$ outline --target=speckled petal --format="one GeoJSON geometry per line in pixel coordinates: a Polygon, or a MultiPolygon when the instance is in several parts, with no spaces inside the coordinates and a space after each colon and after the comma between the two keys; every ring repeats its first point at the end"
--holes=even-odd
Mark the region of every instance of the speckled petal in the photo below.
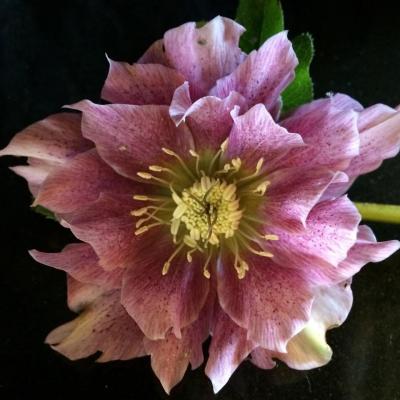
{"type": "Polygon", "coordinates": [[[269,260],[260,256],[248,255],[245,259],[249,266],[249,270],[243,279],[239,279],[233,265],[233,259],[226,258],[222,261],[218,273],[218,293],[221,306],[234,322],[248,331],[248,339],[252,340],[262,347],[282,352],[286,351],[287,342],[304,327],[309,318],[313,296],[305,278],[294,271],[283,268],[269,260]]]}
{"type": "Polygon", "coordinates": [[[52,171],[43,183],[36,198],[34,205],[39,204],[57,213],[68,213],[85,206],[97,200],[101,193],[124,194],[128,194],[133,193],[137,185],[129,179],[123,177],[119,175],[100,158],[95,150],[91,149],[66,162],[52,171]]]}
{"type": "Polygon", "coordinates": [[[62,162],[81,152],[86,150],[93,146],[90,142],[82,137],[80,129],[81,119],[80,115],[69,113],[60,113],[48,117],[27,127],[22,131],[15,135],[8,146],[0,151],[0,156],[8,155],[32,157],[55,162],[62,162]]]}
{"type": "Polygon", "coordinates": [[[96,361],[103,362],[114,360],[123,360],[138,357],[145,355],[143,343],[143,335],[135,323],[129,316],[119,302],[120,296],[119,290],[109,292],[100,296],[83,311],[80,316],[68,323],[57,328],[47,336],[46,341],[55,350],[72,360],[88,357],[98,351],[102,351],[102,355],[96,361]]]}
{"type": "Polygon", "coordinates": [[[226,313],[218,307],[213,318],[212,335],[211,344],[209,350],[209,357],[206,365],[205,372],[212,382],[214,393],[218,393],[225,384],[226,384],[233,373],[240,364],[248,355],[256,345],[253,341],[247,339],[247,331],[233,322],[226,313]]]}
{"type": "Polygon", "coordinates": [[[255,164],[260,158],[264,158],[267,168],[273,168],[275,158],[282,157],[292,148],[304,146],[304,144],[300,135],[289,132],[284,128],[275,123],[272,117],[263,105],[259,104],[253,107],[243,115],[233,117],[234,121],[234,125],[230,134],[227,153],[230,158],[239,157],[247,162],[248,165],[255,164]]]}
{"type": "Polygon", "coordinates": [[[361,218],[353,203],[345,197],[330,201],[324,201],[315,206],[308,216],[306,223],[306,229],[303,233],[295,234],[290,233],[278,226],[267,227],[270,232],[278,235],[279,240],[268,242],[268,249],[274,256],[273,261],[285,268],[302,270],[308,280],[312,281],[319,270],[323,275],[327,271],[334,269],[345,259],[350,248],[356,243],[358,227],[361,218]]]}
{"type": "Polygon", "coordinates": [[[189,148],[193,147],[191,134],[183,123],[177,128],[170,118],[167,106],[147,105],[141,106],[121,104],[103,105],[97,105],[89,101],[82,101],[69,107],[82,111],[82,132],[84,136],[95,142],[97,150],[102,159],[108,163],[118,174],[137,180],[137,172],[147,170],[149,165],[158,164],[163,160],[170,161],[170,157],[163,153],[162,148],[169,148],[187,156],[189,148]]]}
{"type": "Polygon", "coordinates": [[[89,244],[82,243],[68,244],[60,253],[46,253],[31,249],[30,254],[37,262],[65,271],[75,279],[87,284],[97,285],[106,289],[113,289],[121,287],[122,279],[122,270],[118,269],[109,273],[99,266],[99,261],[97,256],[89,244]]]}
{"type": "Polygon", "coordinates": [[[118,62],[108,59],[110,65],[108,75],[101,94],[102,98],[112,103],[116,103],[142,105],[148,104],[169,105],[171,102],[173,94],[176,88],[184,82],[184,77],[178,72],[162,65],[154,64],[130,64],[122,62],[118,62]]]}
{"type": "Polygon", "coordinates": [[[190,264],[186,259],[186,255],[183,251],[175,257],[171,263],[170,269],[166,275],[162,275],[163,266],[175,249],[170,237],[159,232],[147,233],[147,236],[143,236],[138,246],[136,256],[131,266],[124,274],[122,290],[122,303],[132,317],[138,324],[146,336],[152,340],[164,339],[171,329],[177,338],[181,338],[181,329],[187,326],[196,320],[206,300],[209,288],[209,281],[203,276],[201,260],[197,256],[190,264]],[[158,251],[155,251],[155,243],[158,251]]]}
{"type": "Polygon", "coordinates": [[[276,114],[279,106],[279,97],[281,93],[289,84],[293,80],[295,68],[298,63],[297,58],[290,42],[287,38],[287,32],[281,32],[269,38],[258,50],[250,53],[244,62],[239,65],[237,69],[228,76],[219,80],[216,85],[210,92],[210,94],[223,98],[229,95],[230,91],[237,91],[247,99],[249,108],[258,103],[264,104],[268,110],[276,114]]]}
{"type": "Polygon", "coordinates": [[[281,121],[281,125],[291,132],[295,132],[300,134],[307,145],[304,149],[296,149],[291,151],[287,156],[281,166],[303,167],[310,166],[316,167],[319,166],[324,166],[334,169],[344,170],[350,163],[353,157],[359,155],[359,148],[360,140],[357,125],[357,112],[348,106],[347,101],[343,107],[343,101],[338,101],[335,95],[326,99],[317,100],[300,107],[288,118],[281,121]]]}
{"type": "Polygon", "coordinates": [[[192,96],[195,100],[205,95],[218,79],[232,72],[239,64],[243,59],[244,55],[238,46],[240,35],[244,32],[244,28],[230,19],[218,16],[200,28],[196,28],[196,24],[192,22],[187,23],[179,27],[170,30],[165,33],[163,42],[169,66],[181,72],[190,83],[192,96]]]}

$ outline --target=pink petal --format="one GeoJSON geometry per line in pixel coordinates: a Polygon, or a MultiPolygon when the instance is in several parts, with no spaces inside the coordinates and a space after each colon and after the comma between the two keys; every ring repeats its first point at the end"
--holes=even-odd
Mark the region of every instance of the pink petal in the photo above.
{"type": "Polygon", "coordinates": [[[170,109],[171,118],[173,118],[178,125],[184,120],[191,131],[195,142],[196,149],[206,150],[207,149],[216,150],[228,136],[233,124],[233,120],[230,112],[237,106],[245,108],[245,99],[239,94],[235,92],[231,92],[229,96],[222,100],[216,97],[210,96],[203,97],[192,104],[190,98],[188,85],[185,84],[178,88],[170,109]]]}
{"type": "Polygon", "coordinates": [[[136,172],[147,170],[149,165],[158,164],[163,160],[171,161],[170,157],[162,152],[163,147],[175,150],[179,153],[187,156],[189,149],[193,147],[191,134],[183,124],[177,128],[169,116],[167,106],[147,105],[143,106],[112,104],[114,105],[97,105],[88,101],[82,101],[70,107],[83,112],[82,123],[82,131],[84,136],[94,141],[101,158],[107,162],[115,171],[124,176],[135,179],[137,178],[136,172]]]}
{"type": "Polygon", "coordinates": [[[117,174],[102,160],[94,149],[92,149],[78,155],[50,173],[42,185],[34,204],[40,204],[49,209],[58,213],[68,213],[85,206],[97,200],[100,194],[109,192],[113,194],[132,194],[135,189],[135,185],[132,181],[117,174]]]}
{"type": "Polygon", "coordinates": [[[287,349],[287,353],[281,354],[275,354],[275,357],[280,359],[286,363],[290,368],[301,370],[306,370],[319,367],[328,363],[332,356],[332,351],[325,338],[327,330],[340,325],[344,322],[348,315],[352,305],[352,292],[348,281],[337,285],[317,289],[315,299],[312,308],[311,319],[305,328],[288,343],[287,349]]]}
{"type": "Polygon", "coordinates": [[[72,360],[83,358],[100,351],[103,353],[98,361],[103,362],[115,360],[125,360],[145,355],[143,343],[143,335],[135,323],[129,316],[119,303],[120,291],[112,291],[101,296],[97,299],[78,317],[74,320],[57,328],[49,334],[46,339],[46,343],[50,344],[52,348],[72,360]]]}
{"type": "Polygon", "coordinates": [[[67,301],[69,309],[77,313],[88,307],[92,303],[98,298],[107,291],[101,287],[97,285],[84,283],[79,281],[75,279],[70,275],[67,274],[67,301]]]}
{"type": "Polygon", "coordinates": [[[196,320],[206,300],[209,288],[209,282],[203,275],[199,258],[194,259],[192,263],[187,262],[185,253],[178,254],[172,261],[167,275],[162,275],[163,266],[175,249],[170,237],[164,230],[158,234],[151,231],[146,234],[138,245],[136,257],[130,268],[124,273],[122,291],[122,303],[128,312],[137,323],[146,336],[152,340],[164,339],[171,328],[176,337],[181,338],[181,329],[196,320]]]}
{"type": "Polygon", "coordinates": [[[353,276],[365,265],[370,262],[378,263],[389,257],[400,248],[400,242],[396,240],[377,242],[372,230],[367,225],[359,226],[357,240],[355,244],[350,250],[345,260],[340,263],[338,269],[332,272],[330,277],[332,281],[337,282],[343,281],[353,276]]]}
{"type": "Polygon", "coordinates": [[[152,44],[146,51],[138,61],[138,63],[149,64],[160,64],[165,66],[169,66],[169,62],[165,52],[164,43],[163,39],[159,39],[152,44]]]}
{"type": "Polygon", "coordinates": [[[10,143],[7,147],[0,151],[0,156],[7,155],[24,156],[37,158],[49,161],[62,162],[75,155],[92,147],[91,143],[82,137],[80,129],[81,118],[78,114],[64,113],[59,113],[51,116],[45,119],[31,125],[13,137],[10,143]]]}
{"type": "Polygon", "coordinates": [[[343,103],[334,96],[326,99],[318,100],[314,101],[299,108],[288,118],[280,123],[289,131],[301,134],[304,141],[308,146],[302,149],[296,149],[291,151],[287,156],[283,163],[284,166],[303,167],[308,165],[317,166],[326,166],[330,168],[344,170],[349,164],[352,158],[359,154],[359,136],[357,128],[357,114],[354,109],[348,108],[347,101],[345,109],[338,106],[343,103]]]}
{"type": "Polygon", "coordinates": [[[316,205],[310,213],[306,222],[306,229],[303,233],[292,234],[277,226],[268,227],[269,231],[277,235],[280,240],[268,242],[268,249],[274,256],[274,262],[286,268],[300,269],[309,281],[316,279],[319,284],[320,276],[325,276],[330,271],[334,271],[337,267],[347,256],[348,251],[356,242],[358,227],[361,218],[353,203],[345,197],[331,201],[325,201],[316,205]]]}
{"type": "Polygon", "coordinates": [[[117,268],[125,268],[131,265],[135,252],[135,243],[137,238],[134,233],[135,227],[135,222],[133,218],[130,214],[131,210],[138,208],[136,203],[132,200],[131,196],[120,197],[112,196],[102,193],[97,201],[70,214],[63,214],[62,216],[76,237],[81,240],[90,244],[99,258],[99,265],[106,270],[111,270],[117,268]]]}
{"type": "Polygon", "coordinates": [[[120,103],[141,105],[148,104],[161,104],[170,105],[173,94],[176,88],[184,82],[184,77],[178,72],[162,65],[154,64],[135,64],[131,65],[127,63],[113,61],[109,58],[110,67],[109,72],[101,94],[102,98],[112,103],[120,103]]]}
{"type": "Polygon", "coordinates": [[[281,267],[262,257],[250,255],[245,259],[249,266],[249,270],[243,279],[239,279],[233,265],[233,260],[226,258],[222,261],[218,273],[218,291],[220,304],[226,313],[231,317],[233,321],[246,330],[248,339],[252,340],[262,347],[282,352],[286,352],[286,343],[303,328],[309,318],[313,297],[306,281],[297,273],[281,267]]]}
{"type": "Polygon", "coordinates": [[[271,183],[267,191],[267,196],[263,212],[264,212],[266,225],[271,226],[277,225],[288,231],[296,231],[304,229],[306,225],[306,220],[311,210],[319,201],[328,186],[333,182],[344,178],[341,173],[335,173],[324,168],[306,170],[294,168],[287,168],[278,170],[269,175],[267,178],[271,183]]]}
{"type": "Polygon", "coordinates": [[[258,104],[241,116],[234,116],[234,125],[229,137],[228,148],[228,156],[232,158],[237,157],[244,159],[251,164],[255,164],[261,157],[266,161],[267,167],[272,166],[274,158],[285,155],[291,148],[302,146],[303,142],[300,135],[288,132],[286,129],[276,124],[269,113],[263,105],[258,104]]]}
{"type": "Polygon", "coordinates": [[[232,72],[239,64],[243,58],[243,54],[238,45],[240,35],[244,32],[244,28],[230,19],[218,16],[200,28],[196,28],[196,24],[191,22],[170,30],[165,33],[163,42],[165,47],[165,52],[169,62],[169,66],[181,72],[190,83],[192,94],[194,99],[204,96],[215,83],[220,78],[232,72]]]}
{"type": "Polygon", "coordinates": [[[251,353],[251,362],[258,367],[262,369],[272,369],[276,366],[276,362],[272,359],[275,353],[263,348],[259,347],[256,347],[251,353]]]}
{"type": "Polygon", "coordinates": [[[233,373],[240,364],[248,355],[256,345],[254,342],[248,340],[246,330],[237,325],[218,307],[214,317],[212,341],[209,350],[209,358],[205,370],[206,374],[212,382],[214,393],[216,393],[226,384],[233,373]]]}
{"type": "Polygon", "coordinates": [[[31,249],[30,254],[37,262],[65,271],[75,279],[84,283],[101,286],[102,288],[109,289],[120,288],[122,280],[121,270],[109,272],[103,270],[98,263],[98,257],[89,245],[82,243],[68,244],[60,253],[46,253],[31,249]]]}
{"type": "Polygon", "coordinates": [[[153,341],[145,338],[144,341],[146,352],[151,355],[151,364],[154,371],[160,380],[165,391],[169,394],[171,389],[182,380],[190,361],[193,369],[197,368],[202,364],[204,360],[202,348],[202,344],[207,338],[209,334],[210,315],[211,308],[207,303],[201,313],[199,319],[194,322],[182,330],[182,336],[179,340],[172,332],[168,333],[165,339],[153,341]]]}
{"type": "Polygon", "coordinates": [[[298,63],[297,59],[290,42],[287,38],[287,32],[280,32],[269,39],[262,45],[258,51],[253,51],[239,67],[228,76],[219,80],[216,85],[210,92],[210,94],[223,98],[229,95],[230,91],[237,91],[247,99],[249,108],[258,103],[263,103],[269,111],[275,110],[281,93],[294,78],[294,70],[298,63]]]}
{"type": "Polygon", "coordinates": [[[38,159],[30,157],[28,160],[28,165],[23,165],[11,167],[9,168],[18,175],[26,179],[28,183],[31,192],[33,196],[37,196],[37,194],[42,184],[47,177],[53,170],[61,165],[59,162],[50,161],[46,160],[38,159]]]}
{"type": "Polygon", "coordinates": [[[383,105],[379,104],[366,109],[360,113],[359,121],[360,139],[360,155],[354,158],[345,172],[351,177],[370,172],[376,169],[382,164],[383,160],[396,156],[400,149],[400,112],[383,105]]]}

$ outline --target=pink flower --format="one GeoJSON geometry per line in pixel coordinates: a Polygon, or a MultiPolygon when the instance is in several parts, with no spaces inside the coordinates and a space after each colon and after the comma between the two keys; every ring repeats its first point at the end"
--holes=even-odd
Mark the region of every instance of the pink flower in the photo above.
{"type": "Polygon", "coordinates": [[[19,132],[0,155],[28,156],[28,164],[12,168],[16,173],[26,178],[37,203],[53,211],[62,225],[68,227],[81,242],[68,245],[58,254],[30,251],[36,261],[68,272],[68,306],[81,315],[51,332],[45,341],[69,359],[80,359],[101,350],[100,362],[150,355],[153,369],[167,392],[181,380],[189,364],[195,369],[203,363],[202,345],[211,333],[212,338],[205,370],[217,393],[240,363],[248,357],[260,368],[273,368],[276,358],[297,369],[313,368],[328,363],[332,352],[325,340],[325,331],[344,322],[352,305],[351,278],[368,262],[380,262],[399,248],[398,241],[377,242],[370,228],[360,224],[360,213],[344,194],[358,176],[376,169],[384,159],[397,155],[400,144],[400,112],[380,104],[366,109],[347,96],[338,94],[304,105],[285,118],[280,119],[280,94],[293,78],[297,60],[285,31],[273,36],[258,50],[246,56],[237,45],[244,28],[229,19],[218,17],[199,29],[191,22],[167,32],[162,40],[155,42],[135,65],[110,61],[110,70],[101,95],[110,104],[100,105],[85,100],[68,107],[81,113],[60,112],[19,132]]]}

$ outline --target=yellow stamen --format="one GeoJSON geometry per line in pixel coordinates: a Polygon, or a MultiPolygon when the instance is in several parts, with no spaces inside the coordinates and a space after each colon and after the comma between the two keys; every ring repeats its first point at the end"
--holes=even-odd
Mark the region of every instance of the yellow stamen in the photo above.
{"type": "Polygon", "coordinates": [[[166,154],[175,157],[178,161],[187,174],[193,179],[195,180],[196,179],[194,175],[190,170],[186,164],[183,160],[178,154],[171,150],[166,148],[162,148],[162,151],[166,154]]]}
{"type": "Polygon", "coordinates": [[[167,274],[171,264],[171,261],[177,256],[184,246],[184,243],[181,243],[175,250],[164,264],[163,267],[162,271],[162,275],[166,275],[167,274]]]}

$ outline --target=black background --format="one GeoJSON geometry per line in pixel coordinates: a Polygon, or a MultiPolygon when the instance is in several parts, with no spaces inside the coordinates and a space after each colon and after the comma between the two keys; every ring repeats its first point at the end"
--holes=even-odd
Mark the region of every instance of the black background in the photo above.
{"type": "MultiPolygon", "coordinates": [[[[0,147],[4,147],[15,133],[27,125],[57,111],[60,106],[86,98],[96,101],[107,72],[106,52],[113,59],[133,62],[155,40],[166,30],[189,20],[207,20],[218,14],[234,17],[237,2],[224,0],[159,1],[115,0],[92,0],[46,1],[0,0],[0,56],[0,147]]],[[[1,213],[0,294],[0,399],[66,399],[83,397],[105,399],[167,399],[151,369],[149,358],[98,365],[90,359],[72,363],[43,345],[44,337],[51,329],[73,317],[65,305],[65,278],[63,273],[37,264],[26,254],[29,248],[58,252],[72,238],[66,230],[29,210],[30,198],[25,182],[5,168],[16,163],[10,156],[0,160],[1,185],[0,208],[1,213]]],[[[400,299],[400,255],[378,265],[369,265],[354,280],[355,303],[348,321],[340,328],[327,334],[335,353],[332,362],[324,368],[306,372],[292,371],[281,365],[273,371],[258,370],[249,363],[243,363],[217,398],[224,399],[374,399],[389,400],[400,399],[399,373],[400,369],[400,299]]],[[[317,50],[312,69],[317,98],[329,91],[340,91],[350,94],[365,105],[381,102],[394,106],[400,103],[400,30],[396,2],[334,1],[283,1],[287,28],[292,36],[307,30],[313,34],[317,50]]],[[[350,192],[352,200],[400,203],[399,173],[400,162],[399,158],[386,162],[380,170],[358,180],[350,192]]],[[[204,366],[195,371],[188,371],[182,383],[172,391],[171,399],[214,399],[211,386],[203,372],[204,366]]],[[[400,238],[399,226],[372,224],[379,239],[400,238]]]]}

